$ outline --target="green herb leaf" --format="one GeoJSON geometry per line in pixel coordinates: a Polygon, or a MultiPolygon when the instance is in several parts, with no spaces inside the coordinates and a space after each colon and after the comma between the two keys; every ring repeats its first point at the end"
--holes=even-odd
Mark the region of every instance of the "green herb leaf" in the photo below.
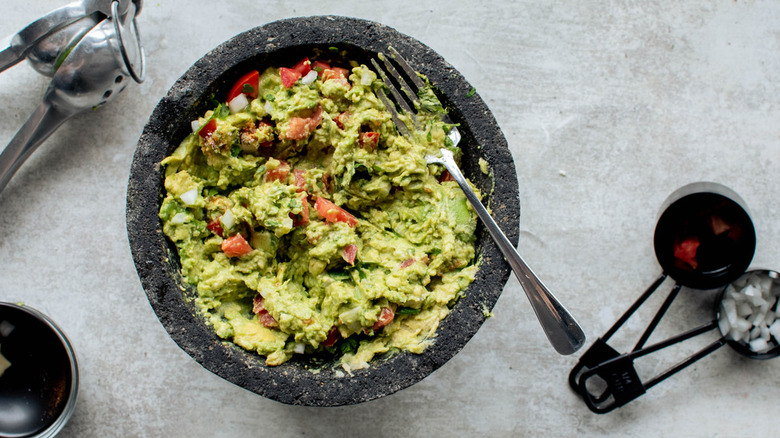
{"type": "Polygon", "coordinates": [[[342,343],[340,347],[342,354],[351,353],[356,351],[358,347],[358,341],[354,337],[350,337],[350,338],[345,339],[342,343]]]}
{"type": "Polygon", "coordinates": [[[230,114],[230,111],[228,107],[219,103],[213,113],[214,116],[220,119],[224,119],[226,117],[230,114]]]}
{"type": "Polygon", "coordinates": [[[241,150],[240,146],[236,145],[233,145],[230,150],[230,153],[232,157],[236,157],[240,154],[241,150]]]}
{"type": "Polygon", "coordinates": [[[242,88],[242,92],[246,94],[250,94],[254,93],[255,90],[254,87],[249,84],[244,84],[242,88]]]}
{"type": "Polygon", "coordinates": [[[330,46],[329,49],[331,51],[337,52],[339,50],[338,48],[334,46],[330,46]]]}
{"type": "Polygon", "coordinates": [[[476,92],[476,90],[473,86],[467,94],[466,97],[470,97],[473,96],[476,92]]]}
{"type": "Polygon", "coordinates": [[[401,315],[412,315],[420,313],[421,309],[418,309],[406,307],[401,307],[397,309],[395,313],[401,315]]]}
{"type": "Polygon", "coordinates": [[[275,96],[272,94],[270,93],[265,96],[265,97],[267,101],[272,102],[275,100],[275,96]]]}

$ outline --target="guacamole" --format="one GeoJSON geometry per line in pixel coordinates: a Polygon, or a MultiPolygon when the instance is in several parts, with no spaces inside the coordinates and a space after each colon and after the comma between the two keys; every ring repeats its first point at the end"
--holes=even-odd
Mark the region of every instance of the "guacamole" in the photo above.
{"type": "Polygon", "coordinates": [[[196,288],[195,304],[219,336],[266,357],[267,365],[280,365],[296,354],[337,354],[346,372],[364,367],[377,354],[399,351],[420,353],[433,342],[438,324],[472,281],[476,272],[475,241],[476,216],[459,187],[440,166],[428,166],[423,156],[447,146],[459,155],[457,148],[447,144],[446,133],[450,127],[439,120],[444,108],[428,89],[412,139],[399,134],[377,93],[384,85],[368,67],[353,62],[344,65],[305,58],[295,65],[249,72],[237,81],[225,98],[192,124],[193,130],[163,163],[165,195],[159,213],[164,232],[178,249],[184,280],[196,288]]]}

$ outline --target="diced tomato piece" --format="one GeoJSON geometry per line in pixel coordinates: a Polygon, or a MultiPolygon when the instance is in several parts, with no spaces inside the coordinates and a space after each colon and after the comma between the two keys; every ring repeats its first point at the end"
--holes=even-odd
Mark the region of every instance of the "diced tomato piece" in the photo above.
{"type": "Polygon", "coordinates": [[[257,314],[258,318],[262,325],[268,328],[278,328],[278,323],[275,319],[267,310],[264,306],[264,298],[259,294],[254,297],[253,302],[253,313],[257,314]]]}
{"type": "Polygon", "coordinates": [[[719,235],[730,230],[731,225],[725,221],[722,217],[716,215],[712,215],[709,219],[709,223],[712,230],[715,235],[719,235]]]}
{"type": "Polygon", "coordinates": [[[318,72],[318,76],[322,77],[322,72],[325,70],[330,69],[330,65],[326,62],[317,60],[312,63],[311,68],[316,71],[318,72]]]}
{"type": "Polygon", "coordinates": [[[344,222],[354,228],[357,224],[357,219],[349,213],[329,200],[319,197],[318,196],[315,202],[315,207],[321,216],[323,216],[327,221],[332,223],[339,222],[344,222]]]}
{"type": "Polygon", "coordinates": [[[348,263],[354,266],[354,262],[356,257],[356,254],[358,249],[356,244],[349,244],[342,249],[341,254],[342,258],[348,263]]]}
{"type": "Polygon", "coordinates": [[[286,138],[292,140],[301,140],[306,138],[315,130],[322,120],[322,107],[318,107],[310,117],[291,117],[291,118],[288,124],[288,129],[286,134],[286,138]]]}
{"type": "Polygon", "coordinates": [[[231,101],[240,94],[245,94],[252,98],[257,98],[259,91],[259,72],[255,70],[248,73],[243,76],[237,81],[235,83],[228,94],[227,98],[227,102],[231,101]]]}
{"type": "Polygon", "coordinates": [[[294,70],[301,74],[301,76],[304,76],[308,74],[311,70],[311,63],[307,56],[305,57],[297,63],[292,67],[292,70],[294,70]]]}
{"type": "Polygon", "coordinates": [[[378,144],[379,138],[379,132],[362,132],[359,136],[359,142],[362,147],[372,153],[376,148],[378,144]]]}
{"type": "Polygon", "coordinates": [[[207,224],[207,228],[215,234],[221,237],[223,237],[224,231],[220,222],[219,218],[216,218],[207,224]]]}
{"type": "Polygon", "coordinates": [[[347,80],[349,72],[347,69],[336,67],[331,67],[333,68],[322,70],[321,77],[323,81],[333,80],[337,80],[342,81],[348,84],[348,80],[347,80]]]}
{"type": "Polygon", "coordinates": [[[203,139],[210,137],[216,129],[216,120],[212,118],[204,125],[199,129],[198,133],[203,139]]]}
{"type": "Polygon", "coordinates": [[[401,263],[400,268],[403,269],[408,267],[415,263],[415,259],[414,258],[410,258],[405,260],[401,263]]]}
{"type": "Polygon", "coordinates": [[[268,328],[276,328],[280,325],[278,323],[272,315],[266,311],[258,315],[258,318],[263,326],[264,326],[268,328]]]}
{"type": "Polygon", "coordinates": [[[298,71],[284,67],[280,67],[280,75],[282,83],[285,88],[289,88],[300,79],[302,75],[298,71]]]}
{"type": "Polygon", "coordinates": [[[445,169],[440,176],[439,180],[440,182],[451,181],[455,181],[454,176],[453,178],[449,171],[445,169]]]}
{"type": "Polygon", "coordinates": [[[293,226],[297,227],[309,224],[310,215],[309,210],[308,196],[306,192],[302,192],[300,196],[300,200],[302,204],[302,209],[300,214],[296,215],[290,212],[290,216],[293,220],[293,226]]]}
{"type": "Polygon", "coordinates": [[[394,317],[394,311],[389,307],[382,307],[377,321],[373,324],[372,329],[376,331],[388,325],[393,321],[394,317]]]}
{"type": "Polygon", "coordinates": [[[351,114],[347,111],[343,112],[338,115],[333,119],[339,128],[343,130],[344,126],[350,115],[351,114]]]}
{"type": "Polygon", "coordinates": [[[330,330],[326,338],[323,342],[323,346],[328,347],[330,347],[334,345],[341,337],[341,336],[340,332],[336,326],[333,326],[330,330]]]}
{"type": "Polygon", "coordinates": [[[323,190],[328,193],[331,193],[330,176],[327,174],[323,174],[321,179],[323,186],[323,190]]]}
{"type": "Polygon", "coordinates": [[[296,192],[302,192],[306,190],[306,180],[305,176],[307,171],[300,169],[294,169],[294,184],[296,187],[296,192]]]}
{"type": "Polygon", "coordinates": [[[689,237],[680,242],[675,244],[674,249],[674,258],[687,265],[693,269],[697,269],[698,263],[696,256],[697,250],[700,244],[699,238],[695,237],[689,237]]]}
{"type": "Polygon", "coordinates": [[[280,164],[277,168],[266,171],[265,178],[266,182],[278,181],[282,183],[286,183],[289,173],[290,169],[290,165],[285,161],[281,160],[280,164]]]}
{"type": "Polygon", "coordinates": [[[237,234],[233,236],[224,240],[221,245],[221,249],[227,257],[237,257],[245,255],[251,252],[252,248],[241,234],[237,234]]]}

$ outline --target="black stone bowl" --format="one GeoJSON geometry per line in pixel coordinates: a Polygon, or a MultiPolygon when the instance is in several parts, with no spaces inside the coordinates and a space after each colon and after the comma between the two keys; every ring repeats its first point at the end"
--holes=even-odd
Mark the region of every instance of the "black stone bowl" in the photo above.
{"type": "Polygon", "coordinates": [[[477,331],[496,302],[509,276],[510,268],[481,223],[477,230],[479,269],[475,280],[441,323],[434,344],[421,354],[399,353],[375,357],[368,368],[355,371],[351,377],[340,369],[337,358],[296,356],[285,364],[275,367],[265,366],[263,357],[220,339],[200,315],[193,304],[194,288],[182,281],[176,248],[164,235],[157,215],[164,193],[160,163],[191,131],[191,121],[212,107],[211,99],[218,95],[222,99],[233,82],[248,70],[290,65],[317,50],[328,52],[332,46],[346,52],[346,58],[364,63],[391,44],[417,70],[429,78],[454,121],[460,124],[463,153],[462,168],[467,177],[485,194],[484,201],[492,210],[493,215],[510,240],[517,243],[520,206],[515,167],[505,139],[486,105],[462,76],[437,53],[416,40],[378,23],[345,17],[320,16],[282,20],[252,29],[229,40],[201,58],[177,81],[155,109],[143,131],[132,164],[127,193],[127,229],[135,265],[148,299],[161,322],[178,345],[208,370],[241,387],[282,403],[315,406],[335,406],[359,403],[394,393],[421,380],[454,356],[477,331]],[[486,160],[491,170],[488,175],[480,172],[479,158],[486,160]]]}

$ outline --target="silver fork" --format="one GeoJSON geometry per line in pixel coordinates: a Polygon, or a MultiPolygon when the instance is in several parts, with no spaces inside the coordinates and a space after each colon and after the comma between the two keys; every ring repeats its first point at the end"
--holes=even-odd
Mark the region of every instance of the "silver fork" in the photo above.
{"type": "MultiPolygon", "coordinates": [[[[552,345],[559,354],[566,355],[576,352],[585,342],[584,332],[567,310],[554,296],[528,266],[479,200],[460,171],[451,151],[445,148],[440,148],[441,156],[426,155],[426,163],[443,165],[459,185],[494,240],[520,282],[545,333],[552,345]]],[[[401,119],[395,104],[412,120],[412,129],[419,128],[416,114],[419,103],[417,92],[425,87],[424,83],[399,53],[393,47],[388,47],[389,52],[409,80],[405,80],[384,54],[379,54],[382,65],[373,58],[371,62],[390,93],[390,98],[381,88],[377,94],[389,111],[398,131],[409,138],[412,132],[401,119]],[[404,93],[413,104],[415,109],[410,106],[387,75],[392,76],[404,93]]],[[[456,147],[462,137],[457,128],[452,126],[447,135],[456,147]]],[[[442,120],[449,124],[453,123],[448,116],[442,114],[442,120]]]]}

